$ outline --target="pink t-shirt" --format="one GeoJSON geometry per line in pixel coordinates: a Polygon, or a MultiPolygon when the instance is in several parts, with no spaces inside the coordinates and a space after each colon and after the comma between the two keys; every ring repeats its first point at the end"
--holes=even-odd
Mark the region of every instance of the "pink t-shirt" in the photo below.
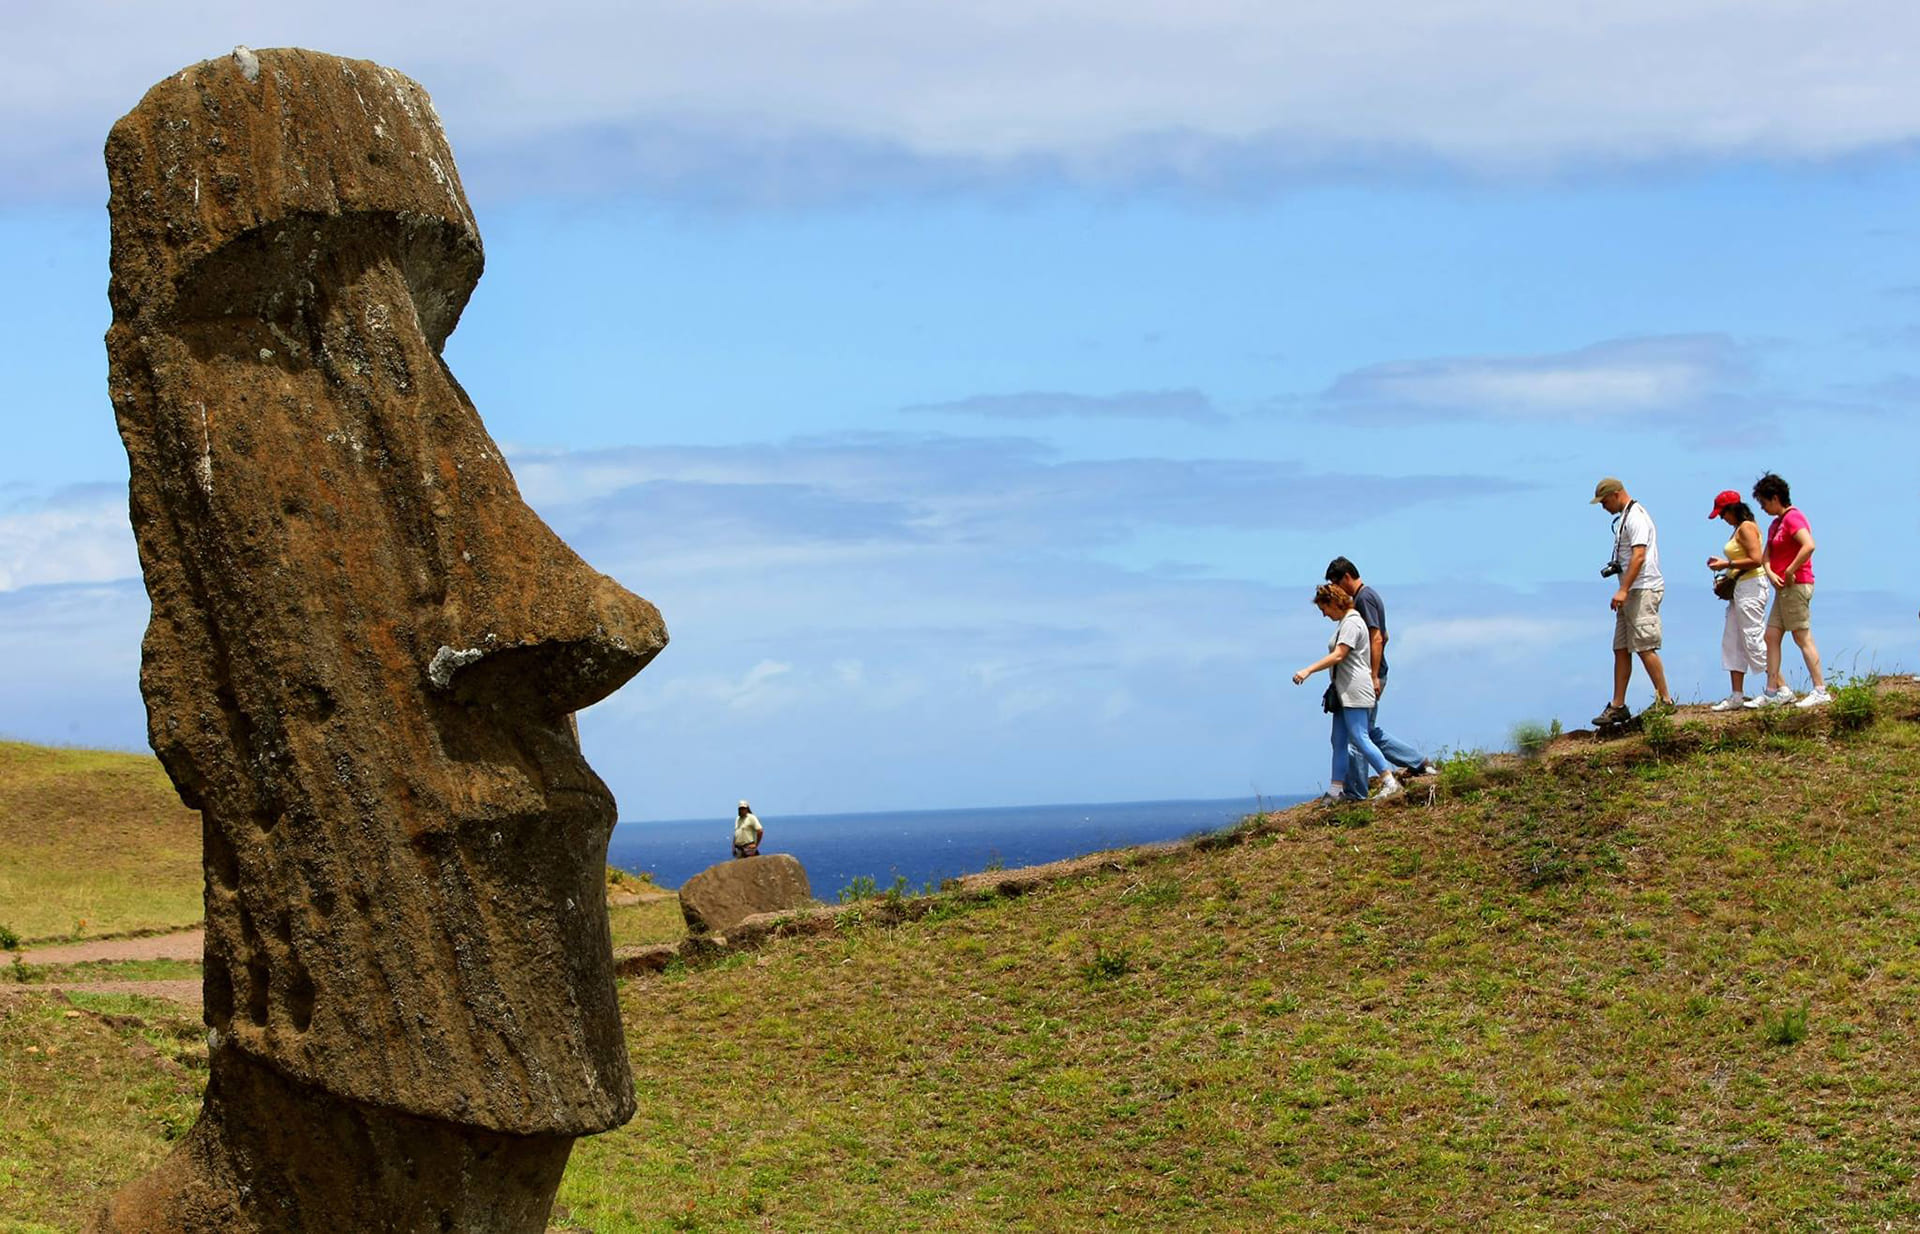
{"type": "Polygon", "coordinates": [[[1769,528],[1767,543],[1767,561],[1770,569],[1789,583],[1811,584],[1815,581],[1810,555],[1792,578],[1786,578],[1784,572],[1800,550],[1795,536],[1798,531],[1809,528],[1808,519],[1795,507],[1789,507],[1782,515],[1774,519],[1769,528]]]}

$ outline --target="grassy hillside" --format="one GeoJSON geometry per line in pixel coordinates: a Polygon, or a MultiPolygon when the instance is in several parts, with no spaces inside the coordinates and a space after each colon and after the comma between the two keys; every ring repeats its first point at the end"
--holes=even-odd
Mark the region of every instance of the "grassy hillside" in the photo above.
{"type": "MultiPolygon", "coordinates": [[[[1018,899],[943,900],[912,922],[877,902],[828,931],[622,985],[642,1108],[630,1126],[577,1146],[561,1195],[560,1224],[588,1230],[1540,1227],[1678,1229],[1909,1227],[1920,1221],[1915,1149],[1920,1137],[1920,690],[1881,689],[1878,718],[1859,733],[1837,733],[1833,712],[1681,719],[1608,746],[1563,739],[1539,762],[1457,760],[1407,799],[1374,807],[1302,808],[1252,823],[1231,841],[1165,858],[1133,857],[1018,899]]],[[[168,1067],[201,1075],[178,1012],[69,1019],[25,998],[0,1007],[0,1105],[25,1117],[0,1120],[0,1215],[65,1229],[93,1202],[86,1190],[135,1173],[164,1148],[184,1106],[168,1067]]]]}
{"type": "Polygon", "coordinates": [[[189,925],[202,918],[199,815],[183,807],[156,759],[149,755],[42,747],[0,741],[0,925],[27,942],[91,937],[189,925]]]}

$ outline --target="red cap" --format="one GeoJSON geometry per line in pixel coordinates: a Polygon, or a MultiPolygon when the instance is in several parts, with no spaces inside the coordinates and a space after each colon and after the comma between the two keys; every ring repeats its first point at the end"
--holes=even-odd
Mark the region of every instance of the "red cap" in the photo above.
{"type": "Polygon", "coordinates": [[[1724,510],[1728,507],[1741,502],[1743,497],[1735,490],[1724,490],[1716,496],[1712,511],[1709,516],[1710,520],[1720,518],[1724,510]]]}

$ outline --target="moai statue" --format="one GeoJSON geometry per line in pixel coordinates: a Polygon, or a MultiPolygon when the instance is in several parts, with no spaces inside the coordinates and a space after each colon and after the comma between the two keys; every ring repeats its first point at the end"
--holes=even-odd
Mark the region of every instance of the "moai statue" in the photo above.
{"type": "Polygon", "coordinates": [[[613,982],[602,873],[615,802],[582,757],[571,715],[621,686],[666,644],[656,609],[585,565],[522,501],[508,467],[440,353],[482,271],[482,244],[439,121],[423,89],[392,69],[309,51],[240,49],[159,82],[108,137],[113,321],[107,339],[111,396],[131,465],[131,515],[152,607],[141,672],[151,742],[183,798],[203,815],[210,1076],[200,1122],[167,1161],[117,1194],[94,1223],[100,1231],[542,1231],[573,1139],[625,1123],[635,1103],[613,982]]]}

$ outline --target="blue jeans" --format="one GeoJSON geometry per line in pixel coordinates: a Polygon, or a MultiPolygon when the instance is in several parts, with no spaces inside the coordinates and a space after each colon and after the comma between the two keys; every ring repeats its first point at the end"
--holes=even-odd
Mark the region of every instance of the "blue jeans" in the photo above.
{"type": "Polygon", "coordinates": [[[1366,797],[1367,765],[1380,772],[1388,770],[1386,757],[1368,734],[1373,711],[1348,708],[1333,714],[1331,730],[1332,760],[1331,783],[1346,783],[1348,795],[1354,795],[1352,785],[1357,775],[1360,786],[1358,796],[1366,797]],[[1349,747],[1358,752],[1360,758],[1350,760],[1349,747]]]}
{"type": "MultiPolygon", "coordinates": [[[[1365,716],[1365,731],[1370,743],[1385,760],[1393,766],[1416,767],[1423,761],[1423,756],[1417,749],[1385,732],[1377,723],[1377,706],[1364,712],[1343,713],[1365,716]]],[[[1335,777],[1344,781],[1346,793],[1351,797],[1366,797],[1368,790],[1367,775],[1359,759],[1349,759],[1343,775],[1340,759],[1336,758],[1335,777]]]]}

